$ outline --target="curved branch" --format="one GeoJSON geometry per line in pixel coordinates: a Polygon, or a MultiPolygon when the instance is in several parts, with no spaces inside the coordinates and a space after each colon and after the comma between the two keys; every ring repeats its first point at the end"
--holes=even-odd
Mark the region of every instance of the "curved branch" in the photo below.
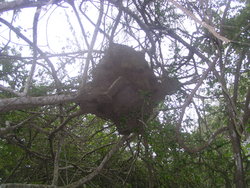
{"type": "Polygon", "coordinates": [[[13,126],[8,125],[4,128],[0,128],[0,137],[7,134],[8,133],[9,133],[22,126],[27,122],[31,120],[32,119],[38,115],[36,114],[32,116],[17,124],[13,126]]]}
{"type": "Polygon", "coordinates": [[[91,42],[88,49],[89,51],[87,55],[87,57],[86,61],[83,75],[82,80],[81,86],[79,87],[83,88],[87,80],[87,76],[89,65],[93,50],[97,37],[99,28],[100,28],[102,17],[103,17],[104,5],[103,1],[101,1],[100,4],[100,10],[97,22],[92,38],[91,42]]]}
{"type": "Polygon", "coordinates": [[[33,49],[33,61],[29,74],[28,78],[27,78],[25,86],[23,92],[23,96],[27,95],[28,92],[31,85],[34,73],[36,68],[37,60],[37,49],[35,48],[37,45],[37,33],[38,21],[41,11],[41,7],[39,6],[36,11],[34,16],[33,27],[33,46],[34,44],[33,49]]]}
{"type": "MultiPolygon", "coordinates": [[[[180,117],[178,123],[176,127],[176,131],[177,137],[178,142],[182,148],[183,148],[188,152],[193,153],[198,152],[204,149],[211,144],[214,139],[218,134],[214,134],[204,146],[201,146],[197,148],[191,148],[187,146],[186,146],[185,142],[182,137],[181,135],[182,123],[186,109],[191,102],[195,94],[198,89],[202,84],[205,79],[206,79],[209,72],[214,69],[214,67],[217,61],[218,57],[209,65],[208,69],[207,69],[203,74],[199,81],[186,100],[183,106],[182,107],[180,117]]],[[[221,132],[219,128],[219,133],[221,132]]],[[[223,129],[224,131],[224,128],[223,129]]]]}
{"type": "Polygon", "coordinates": [[[73,183],[66,186],[63,187],[65,188],[71,188],[78,187],[84,184],[92,179],[97,175],[100,173],[104,166],[109,160],[116,151],[117,151],[123,146],[124,142],[134,137],[134,134],[130,134],[132,135],[126,135],[121,138],[116,145],[114,145],[110,151],[109,151],[100,164],[94,171],[85,177],[84,177],[76,182],[73,183]]]}
{"type": "Polygon", "coordinates": [[[74,14],[75,14],[79,24],[82,34],[86,44],[87,48],[89,48],[89,43],[87,39],[87,35],[84,28],[80,17],[75,5],[74,0],[69,0],[67,1],[69,5],[73,8],[74,14]]]}
{"type": "Polygon", "coordinates": [[[0,90],[7,92],[8,92],[17,96],[20,96],[21,98],[22,94],[18,92],[17,92],[14,90],[8,87],[6,87],[0,84],[0,90]]]}
{"type": "Polygon", "coordinates": [[[62,122],[60,126],[59,126],[51,132],[49,134],[49,139],[52,139],[55,135],[55,134],[64,128],[71,119],[80,115],[83,114],[81,111],[78,111],[70,115],[69,116],[69,117],[62,122]]]}
{"type": "Polygon", "coordinates": [[[153,54],[155,51],[155,41],[153,37],[153,33],[150,27],[140,19],[140,17],[136,15],[133,11],[126,7],[124,7],[120,1],[110,0],[107,1],[113,4],[113,5],[117,7],[119,11],[122,11],[126,13],[132,17],[142,29],[146,34],[151,44],[151,49],[149,49],[149,52],[153,54]]]}
{"type": "Polygon", "coordinates": [[[52,77],[54,78],[57,89],[60,89],[61,83],[57,76],[57,74],[52,62],[50,60],[42,50],[32,42],[25,36],[16,28],[11,24],[5,20],[0,17],[0,22],[6,25],[11,30],[14,32],[15,32],[16,35],[21,38],[26,42],[32,47],[35,49],[33,50],[37,50],[37,52],[41,54],[41,55],[45,60],[49,66],[52,72],[52,77]]]}
{"type": "Polygon", "coordinates": [[[215,28],[208,24],[204,21],[202,21],[196,17],[193,13],[182,6],[173,0],[168,0],[178,8],[182,10],[185,14],[191,18],[197,23],[203,26],[204,27],[218,39],[220,39],[222,41],[227,42],[225,43],[232,42],[230,40],[216,32],[215,28]]]}

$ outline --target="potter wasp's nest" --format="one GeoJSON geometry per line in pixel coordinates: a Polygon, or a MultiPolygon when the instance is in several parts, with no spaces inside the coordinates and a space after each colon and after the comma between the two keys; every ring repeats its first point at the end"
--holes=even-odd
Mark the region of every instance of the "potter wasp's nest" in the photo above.
{"type": "Polygon", "coordinates": [[[124,45],[116,44],[112,44],[106,52],[100,62],[93,71],[93,80],[85,85],[87,86],[79,93],[81,110],[85,113],[92,113],[102,118],[112,120],[117,127],[120,134],[128,134],[132,132],[141,132],[143,129],[143,122],[149,118],[153,108],[160,101],[164,99],[165,95],[175,92],[178,88],[178,83],[177,79],[167,78],[161,83],[159,83],[156,77],[146,61],[143,53],[135,51],[134,49],[124,45]]]}

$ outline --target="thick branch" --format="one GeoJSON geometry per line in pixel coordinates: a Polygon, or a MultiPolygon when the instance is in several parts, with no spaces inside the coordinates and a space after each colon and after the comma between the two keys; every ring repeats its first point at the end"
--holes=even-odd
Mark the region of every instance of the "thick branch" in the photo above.
{"type": "Polygon", "coordinates": [[[60,136],[58,143],[58,145],[54,160],[54,169],[53,176],[52,185],[56,186],[58,184],[59,172],[59,164],[60,156],[61,152],[64,139],[63,132],[60,136]]]}
{"type": "Polygon", "coordinates": [[[250,87],[248,87],[248,92],[247,90],[245,105],[243,119],[243,124],[245,127],[250,117],[250,87]]]}
{"type": "MultiPolygon", "coordinates": [[[[8,2],[4,2],[0,3],[0,12],[2,12],[6,11],[19,9],[26,8],[37,7],[47,5],[54,2],[52,1],[54,0],[39,0],[35,1],[31,0],[16,0],[14,1],[8,2]]],[[[62,0],[57,0],[57,4],[60,1],[62,0]]]]}
{"type": "Polygon", "coordinates": [[[70,93],[72,94],[64,95],[57,95],[49,96],[31,97],[18,97],[6,99],[0,99],[0,112],[7,112],[13,110],[17,110],[35,107],[47,105],[52,105],[64,103],[69,102],[75,102],[76,100],[76,93],[70,93]]]}
{"type": "Polygon", "coordinates": [[[9,183],[7,184],[3,184],[2,183],[1,188],[55,188],[55,186],[47,185],[42,185],[28,184],[24,184],[18,183],[20,184],[16,183],[9,183]]]}

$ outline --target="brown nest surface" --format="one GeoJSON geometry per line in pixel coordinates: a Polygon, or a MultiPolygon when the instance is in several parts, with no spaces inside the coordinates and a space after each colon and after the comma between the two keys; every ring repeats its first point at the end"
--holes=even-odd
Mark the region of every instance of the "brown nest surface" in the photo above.
{"type": "Polygon", "coordinates": [[[85,87],[80,91],[79,98],[81,110],[85,113],[92,113],[101,118],[110,120],[114,122],[120,134],[128,134],[132,132],[142,132],[144,128],[145,122],[149,117],[153,109],[166,95],[171,94],[177,91],[179,87],[179,83],[177,79],[166,77],[161,81],[157,78],[145,59],[144,54],[141,52],[136,51],[132,48],[124,45],[116,44],[111,44],[109,48],[106,51],[104,56],[93,70],[92,75],[92,81],[87,83],[85,87]]]}

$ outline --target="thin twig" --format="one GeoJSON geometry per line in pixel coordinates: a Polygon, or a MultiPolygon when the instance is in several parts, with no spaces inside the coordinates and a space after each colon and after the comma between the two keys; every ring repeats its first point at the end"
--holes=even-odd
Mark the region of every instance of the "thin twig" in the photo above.
{"type": "Polygon", "coordinates": [[[209,72],[214,69],[214,67],[218,59],[218,56],[209,66],[208,68],[203,74],[199,81],[196,85],[194,89],[193,89],[191,93],[186,100],[181,110],[181,112],[176,128],[177,139],[179,144],[187,151],[191,153],[198,152],[204,149],[209,145],[210,145],[212,141],[211,139],[215,137],[214,135],[210,140],[209,138],[209,140],[206,144],[197,148],[191,148],[187,146],[186,146],[185,142],[182,137],[181,135],[182,123],[186,109],[193,99],[194,96],[198,89],[202,84],[203,82],[207,77],[209,72]]]}
{"type": "Polygon", "coordinates": [[[102,0],[100,3],[100,9],[98,18],[97,22],[92,38],[89,48],[88,47],[89,52],[88,52],[86,61],[84,70],[83,74],[82,81],[80,88],[83,88],[87,80],[87,75],[90,61],[93,51],[94,46],[96,41],[99,29],[103,15],[104,7],[104,3],[102,0]]]}
{"type": "Polygon", "coordinates": [[[41,55],[45,60],[51,69],[52,73],[52,78],[53,76],[56,86],[56,88],[59,89],[61,88],[61,83],[57,76],[57,73],[55,69],[53,64],[43,51],[37,46],[32,43],[34,42],[32,42],[25,36],[16,28],[8,22],[2,18],[0,16],[0,22],[4,24],[10,28],[8,29],[10,29],[15,32],[17,36],[18,36],[24,40],[26,42],[32,47],[36,49],[38,53],[42,54],[41,55]]]}
{"type": "Polygon", "coordinates": [[[232,41],[226,38],[227,37],[222,36],[218,33],[215,30],[215,28],[205,22],[200,20],[191,12],[176,2],[177,1],[172,0],[168,0],[178,8],[182,10],[185,14],[191,18],[196,22],[204,27],[217,38],[227,43],[230,42],[232,41]]]}
{"type": "Polygon", "coordinates": [[[71,188],[78,187],[84,184],[92,179],[101,172],[103,168],[115,152],[118,151],[119,148],[122,147],[125,141],[130,139],[134,137],[134,134],[130,134],[132,135],[126,135],[121,138],[115,146],[114,145],[110,151],[109,151],[100,164],[94,171],[85,177],[84,177],[77,181],[73,183],[66,186],[63,187],[65,188],[71,188]]]}
{"type": "Polygon", "coordinates": [[[24,90],[22,94],[24,95],[22,96],[26,96],[29,90],[33,76],[35,71],[37,60],[37,48],[36,50],[37,42],[37,31],[38,21],[41,11],[41,7],[37,7],[37,9],[34,16],[33,27],[33,61],[30,72],[25,85],[24,90]]]}

